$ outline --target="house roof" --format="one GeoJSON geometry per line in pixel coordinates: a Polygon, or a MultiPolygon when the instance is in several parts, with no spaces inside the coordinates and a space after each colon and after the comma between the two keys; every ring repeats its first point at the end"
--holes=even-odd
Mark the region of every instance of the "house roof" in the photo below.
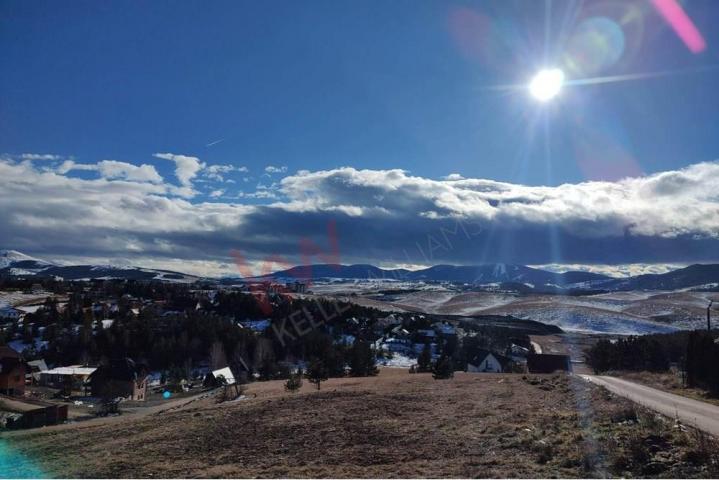
{"type": "Polygon", "coordinates": [[[551,373],[558,370],[563,371],[568,371],[570,368],[570,357],[566,355],[552,354],[529,354],[527,357],[527,367],[530,373],[551,373]]]}
{"type": "Polygon", "coordinates": [[[477,353],[469,363],[469,364],[474,365],[480,365],[485,359],[489,354],[496,358],[499,363],[504,367],[514,362],[513,360],[503,355],[483,349],[479,349],[477,353]]]}
{"type": "Polygon", "coordinates": [[[224,368],[212,371],[212,375],[216,378],[222,376],[226,380],[228,385],[234,384],[236,381],[234,375],[229,367],[224,367],[224,368]]]}
{"type": "Polygon", "coordinates": [[[65,375],[82,376],[86,376],[90,375],[98,369],[95,367],[84,367],[77,365],[75,366],[71,366],[59,367],[41,372],[42,374],[53,375],[65,375]]]}
{"type": "Polygon", "coordinates": [[[39,360],[35,360],[27,362],[28,365],[32,367],[36,367],[39,371],[47,371],[48,369],[46,362],[42,359],[37,359],[39,360]]]}
{"type": "Polygon", "coordinates": [[[6,396],[0,396],[0,409],[12,412],[20,413],[24,413],[44,408],[42,406],[26,402],[23,401],[17,398],[13,398],[6,396]]]}
{"type": "Polygon", "coordinates": [[[4,345],[0,347],[0,359],[5,358],[18,358],[18,360],[21,356],[20,353],[8,346],[4,345]]]}
{"type": "Polygon", "coordinates": [[[97,368],[93,375],[101,375],[104,377],[118,380],[133,381],[146,376],[147,372],[144,365],[136,363],[136,362],[129,358],[112,359],[107,365],[103,365],[97,368]]]}

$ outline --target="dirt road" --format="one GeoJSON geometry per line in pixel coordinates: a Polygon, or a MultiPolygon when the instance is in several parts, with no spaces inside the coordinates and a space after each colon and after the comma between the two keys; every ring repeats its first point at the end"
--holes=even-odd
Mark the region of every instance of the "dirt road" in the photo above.
{"type": "Polygon", "coordinates": [[[672,418],[678,418],[684,423],[695,427],[713,435],[719,436],[719,406],[714,405],[663,391],[614,377],[589,375],[579,375],[584,379],[596,384],[603,386],[612,392],[658,412],[672,418]]]}

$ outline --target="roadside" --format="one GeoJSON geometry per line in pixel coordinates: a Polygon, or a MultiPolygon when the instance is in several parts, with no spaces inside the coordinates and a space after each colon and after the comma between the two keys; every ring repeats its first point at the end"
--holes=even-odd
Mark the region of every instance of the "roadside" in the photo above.
{"type": "Polygon", "coordinates": [[[607,376],[617,377],[653,388],[707,403],[719,406],[719,398],[712,395],[705,389],[684,387],[682,380],[681,373],[674,370],[668,372],[626,371],[616,371],[606,372],[607,376]]]}
{"type": "Polygon", "coordinates": [[[681,420],[684,424],[692,426],[715,436],[719,436],[719,406],[677,395],[615,377],[588,375],[579,376],[590,382],[604,387],[611,392],[662,414],[670,418],[681,420]]]}

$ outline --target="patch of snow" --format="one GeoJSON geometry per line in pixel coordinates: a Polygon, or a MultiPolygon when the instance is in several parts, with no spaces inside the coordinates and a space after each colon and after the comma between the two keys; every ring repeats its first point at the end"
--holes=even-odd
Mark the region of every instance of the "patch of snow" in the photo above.
{"type": "Polygon", "coordinates": [[[381,366],[396,368],[408,368],[417,363],[417,359],[400,353],[394,353],[392,359],[378,359],[377,364],[381,366]]]}
{"type": "Polygon", "coordinates": [[[15,307],[17,311],[18,310],[27,313],[35,313],[44,306],[42,305],[29,305],[25,306],[21,306],[15,307]]]}
{"type": "Polygon", "coordinates": [[[32,344],[26,344],[21,340],[15,340],[8,343],[9,347],[22,354],[24,351],[34,347],[36,351],[46,349],[49,342],[42,340],[39,338],[35,338],[32,344]]]}

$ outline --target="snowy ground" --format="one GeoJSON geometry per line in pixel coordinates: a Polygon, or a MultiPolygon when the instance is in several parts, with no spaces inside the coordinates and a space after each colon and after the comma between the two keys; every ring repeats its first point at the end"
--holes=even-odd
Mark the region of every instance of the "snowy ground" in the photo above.
{"type": "Polygon", "coordinates": [[[0,291],[0,306],[5,305],[15,306],[19,304],[38,302],[44,301],[48,296],[52,296],[52,293],[44,292],[29,294],[14,291],[10,292],[4,291],[0,291]]]}
{"type": "Polygon", "coordinates": [[[417,364],[417,359],[398,353],[394,353],[392,359],[379,359],[377,363],[382,366],[398,368],[408,368],[413,365],[417,364]]]}
{"type": "MultiPolygon", "coordinates": [[[[643,291],[616,292],[590,296],[568,296],[487,292],[460,292],[440,287],[391,295],[385,302],[378,296],[372,296],[369,290],[355,292],[357,296],[346,296],[343,300],[388,311],[413,311],[426,313],[469,316],[486,314],[509,315],[556,325],[567,331],[592,333],[633,334],[658,333],[705,327],[707,303],[712,299],[719,304],[719,293],[678,291],[674,292],[643,291]]],[[[333,288],[336,292],[350,287],[335,284],[333,288]]],[[[413,290],[417,287],[409,283],[407,288],[413,290]]]]}

